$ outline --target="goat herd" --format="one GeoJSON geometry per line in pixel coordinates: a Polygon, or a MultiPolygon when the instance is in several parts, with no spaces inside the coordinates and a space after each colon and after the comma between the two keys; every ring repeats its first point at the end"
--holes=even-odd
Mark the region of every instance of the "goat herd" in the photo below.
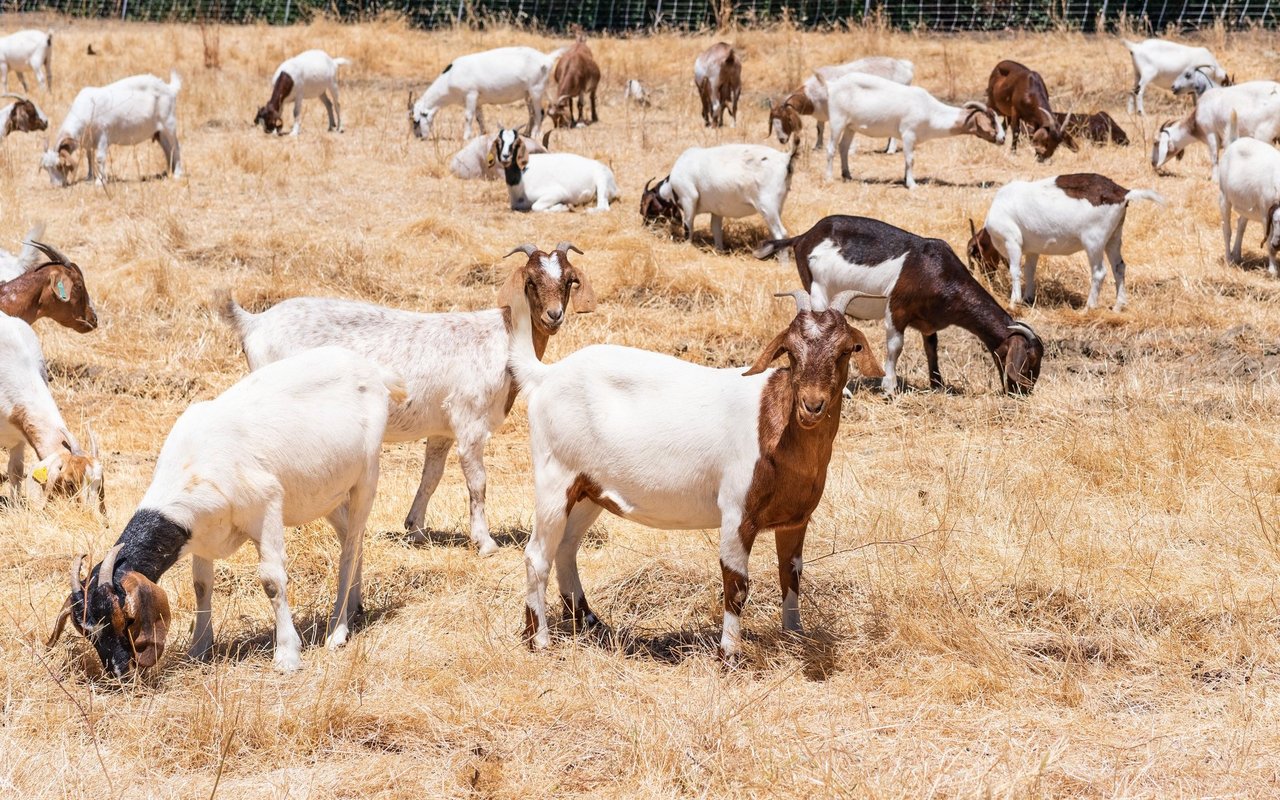
{"type": "MultiPolygon", "coordinates": [[[[665,530],[719,528],[725,604],[720,657],[739,658],[749,552],[758,533],[771,529],[777,537],[784,629],[798,630],[802,548],[809,519],[821,497],[851,368],[897,392],[896,364],[907,327],[922,332],[931,384],[941,388],[936,333],[954,324],[973,332],[991,352],[1006,392],[1028,394],[1038,378],[1045,346],[995,300],[947,244],[862,216],[830,216],[790,239],[781,220],[805,115],[814,117],[830,180],[836,149],[846,181],[854,133],[886,139],[905,156],[905,185],[912,189],[915,147],[931,139],[965,134],[996,144],[1027,134],[1039,160],[1082,139],[1125,145],[1129,139],[1109,116],[1055,113],[1039,73],[1005,60],[991,72],[986,101],[949,106],[915,85],[911,61],[875,57],[819,69],[797,91],[770,107],[769,131],[790,150],[740,144],[687,149],[663,179],[646,183],[639,206],[645,222],[669,220],[690,236],[695,216],[709,214],[716,249],[723,249],[722,219],[761,214],[772,236],[755,254],[795,260],[803,288],[792,292],[797,312],[747,369],[712,369],[641,349],[596,344],[548,365],[540,358],[570,309],[591,311],[597,298],[568,241],[548,251],[526,243],[509,252],[524,257],[499,292],[497,307],[468,313],[422,314],[343,300],[295,298],[253,315],[226,296],[222,314],[239,336],[253,372],[218,397],[183,412],[161,449],[150,486],[115,546],[85,574],[83,555],[70,564],[70,592],[49,643],[55,642],[68,621],[94,645],[106,670],[117,676],[158,663],[172,615],[159,577],[183,555],[191,554],[196,610],[191,656],[210,653],[213,564],[251,540],[259,550],[259,579],[274,609],[276,668],[298,669],[302,647],[286,599],[284,529],[325,516],[341,539],[338,586],[326,644],[341,646],[361,605],[362,538],[375,495],[382,442],[426,441],[422,478],[404,525],[416,532],[455,443],[470,496],[470,536],[482,555],[497,550],[485,518],[485,445],[521,390],[527,396],[537,515],[527,551],[526,637],[535,648],[549,646],[546,582],[554,564],[565,617],[576,629],[599,625],[585,598],[575,559],[582,536],[602,511],[665,530]],[[888,344],[883,369],[847,317],[884,320],[888,344]]],[[[548,83],[556,85],[549,113],[556,127],[594,123],[600,71],[581,35],[573,46],[547,54],[523,46],[457,57],[408,110],[414,135],[427,137],[442,107],[464,105],[466,144],[449,165],[459,179],[504,177],[513,210],[553,211],[591,203],[605,211],[619,190],[607,165],[570,153],[549,153],[540,132],[548,83]],[[484,135],[483,106],[524,100],[529,107],[529,128],[484,135]]],[[[43,316],[85,333],[98,324],[80,267],[45,242],[38,226],[16,256],[0,252],[0,396],[11,498],[40,506],[53,494],[78,495],[105,513],[102,464],[93,432],[85,453],[54,404],[32,323],[43,316]],[[26,445],[39,458],[28,472],[22,463],[26,445]]],[[[1237,260],[1246,219],[1264,222],[1270,272],[1280,237],[1280,155],[1270,144],[1280,133],[1280,85],[1267,80],[1233,85],[1209,51],[1157,40],[1130,43],[1138,111],[1148,83],[1199,97],[1187,118],[1161,125],[1151,157],[1156,168],[1197,139],[1208,145],[1220,191],[1227,259],[1237,260]],[[1232,208],[1240,215],[1233,249],[1230,228],[1232,208]]],[[[1098,174],[1073,174],[1001,187],[981,228],[971,224],[969,262],[989,272],[1009,263],[1012,305],[1034,301],[1037,257],[1086,251],[1093,277],[1087,306],[1097,305],[1106,257],[1115,278],[1117,311],[1126,304],[1121,237],[1128,202],[1160,195],[1124,188],[1098,174]]],[[[104,181],[109,145],[158,141],[173,176],[182,172],[177,130],[178,78],[143,75],[79,92],[40,163],[57,187],[73,182],[85,152],[90,180],[104,181]]],[[[343,130],[337,75],[346,60],[313,49],[281,63],[255,123],[282,134],[285,103],[293,101],[292,135],[299,135],[302,100],[320,98],[332,130],[343,130]]],[[[743,62],[732,46],[719,42],[699,56],[693,69],[706,125],[737,119],[743,62]]],[[[32,71],[42,87],[48,84],[52,33],[26,30],[0,39],[0,77],[32,71]]],[[[0,112],[3,134],[47,129],[47,117],[29,98],[11,95],[0,112]]],[[[649,104],[646,88],[630,80],[627,101],[649,104]]]]}

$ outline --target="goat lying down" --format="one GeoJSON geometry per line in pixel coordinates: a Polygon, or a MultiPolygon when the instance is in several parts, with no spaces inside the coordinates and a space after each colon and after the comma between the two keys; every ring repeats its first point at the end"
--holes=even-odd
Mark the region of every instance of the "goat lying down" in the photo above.
{"type": "Polygon", "coordinates": [[[559,212],[596,201],[591,211],[599,212],[608,211],[610,202],[620,195],[612,171],[603,163],[571,153],[552,153],[530,154],[521,136],[515,130],[503,129],[493,141],[486,166],[501,166],[508,189],[511,209],[516,211],[559,212]]]}
{"type": "MultiPolygon", "coordinates": [[[[496,180],[503,177],[504,171],[490,156],[495,137],[483,134],[472,139],[461,149],[451,157],[449,168],[451,173],[456,177],[463,180],[496,180]]],[[[545,146],[532,138],[521,136],[522,144],[530,155],[549,152],[545,146]]],[[[549,130],[543,140],[551,134],[549,130]]]]}

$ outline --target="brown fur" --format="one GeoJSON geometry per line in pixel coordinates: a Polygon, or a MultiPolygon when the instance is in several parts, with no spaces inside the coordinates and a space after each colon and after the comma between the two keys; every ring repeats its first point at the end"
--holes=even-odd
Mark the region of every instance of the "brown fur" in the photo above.
{"type": "Polygon", "coordinates": [[[266,105],[260,107],[254,121],[254,125],[262,124],[265,132],[281,134],[283,130],[283,118],[282,109],[284,103],[294,89],[294,82],[291,76],[286,72],[282,71],[273,86],[272,93],[266,105]]]}
{"type": "Polygon", "coordinates": [[[84,334],[96,329],[98,322],[80,266],[64,259],[60,261],[49,261],[0,286],[0,311],[31,324],[41,318],[49,318],[62,325],[84,334]],[[58,294],[57,288],[59,281],[68,298],[64,301],[58,294]]]}
{"type": "Polygon", "coordinates": [[[1039,74],[1014,61],[1005,60],[998,63],[990,75],[987,92],[987,104],[1005,119],[1012,141],[1012,150],[1016,151],[1022,123],[1027,123],[1033,130],[1031,137],[1037,158],[1042,161],[1051,157],[1061,143],[1074,151],[1079,148],[1072,136],[1063,131],[1054,116],[1043,80],[1039,74]]]}
{"type": "Polygon", "coordinates": [[[1065,132],[1078,139],[1082,139],[1099,144],[1114,144],[1124,146],[1129,144],[1128,136],[1108,113],[1102,111],[1089,114],[1079,114],[1060,112],[1054,112],[1054,118],[1065,132]]]}
{"type": "Polygon", "coordinates": [[[697,84],[702,107],[702,116],[706,127],[723,127],[723,116],[727,109],[736,122],[738,101],[741,90],[741,61],[730,44],[719,41],[701,55],[710,63],[721,62],[720,83],[713,87],[708,79],[697,84]],[[718,97],[720,104],[720,110],[713,120],[712,113],[712,97],[718,97]]]}
{"type": "Polygon", "coordinates": [[[585,500],[590,501],[613,514],[623,517],[623,512],[615,502],[603,496],[603,489],[596,481],[584,474],[579,474],[566,492],[566,516],[577,503],[585,500]]]}
{"type": "Polygon", "coordinates": [[[572,127],[577,123],[585,123],[584,96],[589,94],[591,102],[591,123],[598,122],[596,106],[596,92],[601,76],[600,69],[584,39],[579,35],[577,41],[557,62],[553,75],[557,88],[557,98],[553,104],[550,113],[554,127],[572,127]],[[576,120],[573,112],[573,100],[576,96],[578,103],[576,120]]]}
{"type": "MultiPolygon", "coordinates": [[[[652,178],[645,184],[642,194],[640,205],[640,212],[643,220],[647,223],[655,222],[664,220],[683,225],[682,213],[678,204],[674,201],[668,202],[661,197],[657,187],[650,187],[654,179],[652,178]]],[[[657,186],[661,186],[661,180],[657,186]]]]}
{"type": "Polygon", "coordinates": [[[1055,185],[1069,197],[1077,199],[1084,199],[1094,206],[1124,204],[1128,190],[1106,177],[1093,173],[1079,173],[1058,176],[1055,180],[1055,185]]]}
{"type": "Polygon", "coordinates": [[[47,129],[48,125],[47,121],[41,118],[36,106],[30,100],[24,99],[15,100],[14,106],[6,123],[3,133],[6,135],[15,131],[30,132],[47,129]]]}
{"type": "Polygon", "coordinates": [[[779,104],[770,106],[767,135],[772,134],[774,121],[778,120],[785,136],[789,137],[802,128],[801,115],[813,115],[815,109],[813,104],[802,87],[791,94],[779,104]]]}
{"type": "Polygon", "coordinates": [[[166,595],[162,588],[136,571],[129,571],[123,575],[118,584],[125,593],[124,611],[127,619],[127,631],[132,644],[137,665],[143,668],[154,666],[162,655],[172,614],[166,595]]]}

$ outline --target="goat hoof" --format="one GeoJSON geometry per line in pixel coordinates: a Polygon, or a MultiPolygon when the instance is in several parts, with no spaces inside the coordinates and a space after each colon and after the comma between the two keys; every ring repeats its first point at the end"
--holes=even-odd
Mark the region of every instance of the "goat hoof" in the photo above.
{"type": "Polygon", "coordinates": [[[480,556],[485,557],[492,555],[500,550],[498,544],[490,537],[486,535],[484,539],[478,543],[478,552],[480,556]]]}
{"type": "Polygon", "coordinates": [[[728,670],[736,670],[740,668],[744,665],[744,658],[740,652],[734,652],[726,653],[721,645],[717,650],[717,656],[723,669],[728,670]]]}

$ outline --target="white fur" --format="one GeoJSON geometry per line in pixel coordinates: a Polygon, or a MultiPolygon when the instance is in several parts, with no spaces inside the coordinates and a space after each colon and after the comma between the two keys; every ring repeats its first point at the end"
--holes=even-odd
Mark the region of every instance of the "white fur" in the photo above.
{"type": "Polygon", "coordinates": [[[429,136],[435,116],[441,108],[452,105],[463,105],[465,109],[464,139],[471,137],[473,119],[477,122],[481,133],[486,131],[481,106],[525,101],[529,107],[530,118],[526,134],[531,136],[541,127],[543,95],[554,64],[564,49],[546,53],[527,47],[504,47],[462,56],[454,60],[431,85],[411,108],[411,120],[415,134],[420,137],[429,136]]]}
{"type": "MultiPolygon", "coordinates": [[[[849,73],[856,72],[873,75],[904,85],[910,85],[914,76],[914,63],[908,60],[879,56],[872,56],[841,64],[821,67],[803,83],[802,91],[814,107],[813,117],[816,123],[817,135],[814,149],[820,149],[823,143],[824,127],[829,118],[827,85],[849,73]],[[818,79],[819,74],[824,80],[818,79]]],[[[788,138],[778,120],[774,120],[772,130],[779,143],[786,143],[788,138]]],[[[896,140],[891,138],[886,152],[892,153],[896,151],[896,140]]]]}
{"type": "MultiPolygon", "coordinates": [[[[903,85],[877,76],[858,72],[852,72],[827,84],[830,131],[826,146],[827,156],[826,178],[832,180],[835,151],[839,145],[843,178],[850,179],[848,160],[854,132],[874,137],[898,138],[902,144],[905,163],[905,185],[914,189],[913,160],[915,144],[933,139],[967,134],[966,123],[974,112],[969,108],[950,106],[939,101],[923,88],[903,85]]],[[[989,117],[996,131],[996,144],[1003,143],[1005,135],[1003,123],[997,115],[981,110],[989,117]]]]}
{"type": "Polygon", "coordinates": [[[1280,245],[1280,207],[1271,212],[1273,205],[1280,202],[1280,153],[1269,143],[1250,138],[1240,138],[1232,143],[1224,150],[1219,165],[1218,177],[1220,190],[1219,205],[1221,215],[1226,259],[1228,263],[1239,263],[1242,259],[1241,251],[1244,232],[1249,220],[1261,222],[1270,230],[1265,242],[1269,275],[1277,277],[1276,250],[1280,245]],[[1233,209],[1238,215],[1234,247],[1231,232],[1231,216],[1233,209]],[[1266,218],[1269,211],[1273,217],[1268,224],[1266,218]]]}
{"type": "Polygon", "coordinates": [[[63,175],[58,168],[58,147],[65,141],[73,141],[81,150],[81,158],[88,161],[89,179],[104,182],[108,149],[110,145],[134,145],[146,142],[158,135],[160,145],[164,151],[168,168],[174,177],[181,177],[182,170],[177,131],[176,104],[181,82],[175,71],[167,84],[153,75],[132,76],[103,87],[87,87],[78,93],[49,150],[43,154],[41,165],[49,174],[54,186],[63,186],[70,182],[71,175],[63,175]]]}
{"type": "Polygon", "coordinates": [[[1175,82],[1189,70],[1202,66],[1207,67],[1217,86],[1226,79],[1226,74],[1210,51],[1203,47],[1193,47],[1158,39],[1148,39],[1141,42],[1122,40],[1132,59],[1135,79],[1135,86],[1129,100],[1129,111],[1133,113],[1135,102],[1138,113],[1145,115],[1143,97],[1147,84],[1178,92],[1175,82]]]}
{"type": "Polygon", "coordinates": [[[291,92],[282,102],[293,101],[293,114],[294,122],[291,135],[298,135],[300,131],[302,100],[319,98],[325,106],[330,122],[330,130],[342,131],[341,110],[338,91],[337,74],[339,67],[351,63],[347,58],[333,58],[323,50],[311,49],[286,60],[277,68],[271,80],[271,87],[275,85],[281,73],[287,73],[295,84],[291,92]]]}
{"type": "Polygon", "coordinates": [[[1209,89],[1200,97],[1195,106],[1185,118],[1170,124],[1157,134],[1153,147],[1151,162],[1158,169],[1170,159],[1182,153],[1192,141],[1199,141],[1208,146],[1212,177],[1216,180],[1219,153],[1226,140],[1227,130],[1233,115],[1237,118],[1237,134],[1269,142],[1280,137],[1280,83],[1273,81],[1251,81],[1233,86],[1209,89]]]}
{"type": "Polygon", "coordinates": [[[49,89],[51,84],[51,67],[52,31],[23,30],[0,38],[0,88],[7,92],[9,71],[13,70],[17,75],[24,91],[29,91],[25,74],[28,70],[34,73],[41,89],[49,89]]]}
{"type": "MultiPolygon", "coordinates": [[[[507,183],[511,210],[560,212],[595,201],[594,212],[608,211],[610,202],[618,197],[618,188],[612,171],[601,162],[571,153],[542,153],[529,155],[526,167],[519,172],[517,183],[507,183]]],[[[492,143],[498,149],[496,164],[502,167],[516,163],[515,146],[518,136],[514,130],[503,129],[492,143]]]]}
{"type": "Polygon", "coordinates": [[[907,256],[907,252],[876,265],[849,264],[841,254],[839,244],[827,238],[809,253],[809,266],[812,277],[811,295],[815,303],[826,304],[841,291],[854,290],[869,297],[856,297],[849,302],[845,313],[858,319],[869,320],[881,319],[885,316],[889,297],[899,278],[907,256]]]}
{"type": "MultiPolygon", "coordinates": [[[[493,143],[493,136],[481,135],[472,139],[460,150],[452,156],[449,167],[452,174],[460,179],[467,180],[481,179],[494,180],[502,178],[502,168],[495,163],[490,165],[487,160],[493,143]]],[[[521,137],[529,154],[546,153],[546,149],[536,139],[521,137]]]]}
{"type": "Polygon", "coordinates": [[[628,79],[625,85],[623,95],[624,101],[628,101],[637,105],[646,106],[650,104],[648,93],[644,86],[638,80],[632,79],[628,79]]]}
{"type": "Polygon", "coordinates": [[[31,227],[24,238],[22,247],[16,255],[0,249],[0,283],[5,283],[18,277],[35,267],[40,260],[41,253],[27,242],[40,240],[44,233],[45,226],[43,222],[37,222],[31,227]]]}

